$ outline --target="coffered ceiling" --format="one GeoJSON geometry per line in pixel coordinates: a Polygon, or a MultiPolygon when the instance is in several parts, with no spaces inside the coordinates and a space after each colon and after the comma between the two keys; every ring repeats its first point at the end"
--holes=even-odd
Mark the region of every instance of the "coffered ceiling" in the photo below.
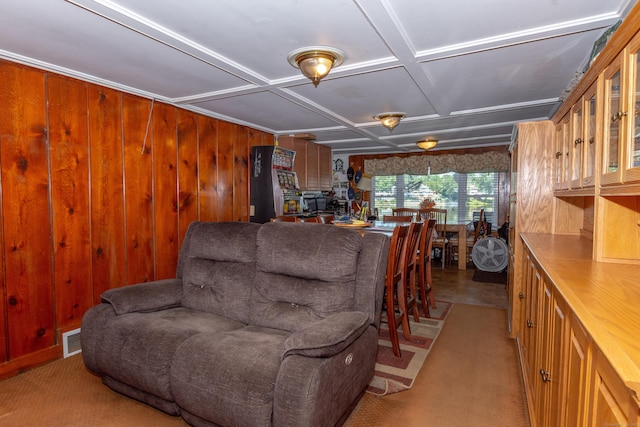
{"type": "Polygon", "coordinates": [[[318,143],[329,145],[337,155],[418,151],[414,141],[430,135],[441,141],[437,149],[507,145],[515,122],[549,118],[558,106],[560,96],[587,62],[595,41],[612,25],[627,14],[634,0],[469,0],[447,1],[389,0],[116,0],[0,0],[0,57],[24,63],[173,104],[198,112],[279,135],[313,133],[318,143]],[[300,47],[318,45],[335,47],[347,53],[343,64],[334,70],[316,87],[286,60],[288,53],[300,47]],[[371,116],[388,111],[404,111],[407,116],[391,133],[371,116]]]}

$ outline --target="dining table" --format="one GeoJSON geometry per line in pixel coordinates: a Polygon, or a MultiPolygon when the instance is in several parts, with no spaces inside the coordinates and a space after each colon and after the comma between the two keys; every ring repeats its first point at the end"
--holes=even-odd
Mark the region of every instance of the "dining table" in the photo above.
{"type": "MultiPolygon", "coordinates": [[[[466,241],[467,225],[466,223],[458,224],[446,224],[446,230],[447,234],[452,233],[458,233],[458,241],[464,243],[457,246],[458,269],[462,270],[466,270],[467,264],[467,248],[466,241]]],[[[395,227],[399,225],[409,225],[409,222],[398,222],[372,221],[366,224],[358,226],[352,225],[350,228],[358,229],[361,233],[372,232],[382,233],[391,236],[395,227]]],[[[444,228],[442,224],[437,224],[434,233],[442,233],[444,228]]]]}

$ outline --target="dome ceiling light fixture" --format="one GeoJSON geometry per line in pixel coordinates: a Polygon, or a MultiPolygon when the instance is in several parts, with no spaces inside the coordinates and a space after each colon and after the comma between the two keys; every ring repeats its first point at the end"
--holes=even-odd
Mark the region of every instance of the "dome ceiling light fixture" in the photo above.
{"type": "Polygon", "coordinates": [[[429,150],[433,148],[438,144],[438,140],[433,137],[428,137],[426,138],[421,140],[417,142],[416,143],[417,146],[423,150],[429,150]]]}
{"type": "Polygon", "coordinates": [[[288,58],[288,62],[293,66],[300,69],[303,75],[310,79],[316,88],[322,79],[328,75],[332,68],[336,67],[342,64],[345,56],[344,52],[331,47],[321,46],[314,46],[297,49],[289,53],[288,58]]]}
{"type": "Polygon", "coordinates": [[[382,113],[374,115],[373,118],[381,122],[384,127],[388,128],[391,132],[395,128],[406,115],[406,113],[402,112],[389,112],[385,113],[382,113]]]}

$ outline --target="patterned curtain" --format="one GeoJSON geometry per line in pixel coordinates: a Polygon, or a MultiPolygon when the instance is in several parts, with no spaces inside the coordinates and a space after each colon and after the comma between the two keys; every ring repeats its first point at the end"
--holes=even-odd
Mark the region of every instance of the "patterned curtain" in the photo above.
{"type": "Polygon", "coordinates": [[[509,154],[505,152],[496,152],[492,151],[478,154],[451,154],[398,157],[392,156],[385,158],[364,160],[364,170],[370,175],[397,175],[406,174],[417,175],[438,174],[450,172],[465,173],[494,172],[507,172],[509,168],[509,154]]]}

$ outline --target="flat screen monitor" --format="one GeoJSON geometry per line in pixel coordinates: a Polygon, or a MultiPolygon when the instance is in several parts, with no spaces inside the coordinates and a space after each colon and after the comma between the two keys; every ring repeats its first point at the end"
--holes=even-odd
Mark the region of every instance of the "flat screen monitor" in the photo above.
{"type": "Polygon", "coordinates": [[[307,198],[303,199],[305,200],[307,207],[307,211],[312,212],[316,212],[318,209],[317,205],[316,200],[315,198],[307,198]]]}

